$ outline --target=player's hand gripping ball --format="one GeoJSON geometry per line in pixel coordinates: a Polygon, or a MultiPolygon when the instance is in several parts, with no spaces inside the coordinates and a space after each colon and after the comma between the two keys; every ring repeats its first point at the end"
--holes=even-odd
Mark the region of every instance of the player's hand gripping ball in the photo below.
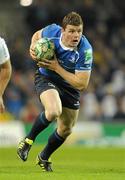
{"type": "Polygon", "coordinates": [[[38,40],[35,45],[34,49],[36,56],[38,60],[39,61],[43,59],[48,59],[49,60],[53,59],[54,55],[55,47],[53,42],[47,38],[42,38],[38,40]]]}

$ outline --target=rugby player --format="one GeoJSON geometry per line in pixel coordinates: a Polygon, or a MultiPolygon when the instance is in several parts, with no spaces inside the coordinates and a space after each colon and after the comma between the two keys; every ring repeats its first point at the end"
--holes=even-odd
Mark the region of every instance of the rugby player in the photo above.
{"type": "Polygon", "coordinates": [[[41,166],[43,171],[52,171],[51,163],[49,159],[53,152],[59,148],[65,141],[67,137],[71,134],[73,126],[74,126],[77,120],[80,106],[80,92],[85,90],[88,85],[91,73],[93,57],[92,52],[92,47],[88,40],[83,34],[83,21],[80,15],[75,12],[71,12],[64,17],[62,22],[62,26],[55,24],[51,24],[40,30],[34,33],[31,42],[30,50],[30,54],[33,60],[37,61],[38,68],[35,75],[35,85],[36,91],[45,110],[39,114],[31,130],[27,136],[19,144],[17,152],[19,157],[24,161],[26,161],[28,156],[29,151],[38,134],[44,130],[52,121],[57,120],[57,128],[53,134],[48,138],[48,142],[42,151],[38,154],[37,159],[37,164],[41,166]],[[36,41],[43,37],[51,38],[55,45],[55,56],[53,60],[44,59],[38,62],[34,52],[34,46],[36,41]]]}

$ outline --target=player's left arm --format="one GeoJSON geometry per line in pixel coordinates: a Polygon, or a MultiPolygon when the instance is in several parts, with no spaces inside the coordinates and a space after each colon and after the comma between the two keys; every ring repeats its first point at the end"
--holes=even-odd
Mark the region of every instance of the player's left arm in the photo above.
{"type": "Polygon", "coordinates": [[[71,73],[67,71],[62,67],[59,64],[57,60],[57,59],[51,61],[46,59],[43,60],[45,61],[40,61],[38,62],[38,66],[41,67],[47,68],[51,70],[56,72],[57,73],[70,84],[75,88],[81,91],[82,90],[86,89],[88,85],[91,73],[91,70],[79,72],[76,71],[75,74],[71,73]]]}
{"type": "Polygon", "coordinates": [[[85,71],[79,72],[75,72],[75,74],[69,72],[64,69],[60,66],[56,66],[58,67],[55,69],[55,72],[59,74],[61,76],[70,84],[75,88],[81,91],[86,89],[88,85],[91,73],[91,71],[85,71]]]}
{"type": "Polygon", "coordinates": [[[91,73],[91,71],[85,71],[79,72],[75,72],[75,74],[71,73],[67,71],[63,68],[61,66],[57,66],[57,69],[56,67],[55,72],[59,74],[61,76],[70,84],[75,88],[81,91],[81,90],[85,90],[87,88],[89,81],[91,73]]]}

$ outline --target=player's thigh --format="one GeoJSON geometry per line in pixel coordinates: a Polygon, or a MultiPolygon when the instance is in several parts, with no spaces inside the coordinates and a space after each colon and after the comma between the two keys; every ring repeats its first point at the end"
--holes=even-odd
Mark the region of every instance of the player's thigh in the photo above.
{"type": "Polygon", "coordinates": [[[58,119],[57,121],[58,125],[59,128],[66,127],[72,128],[75,124],[77,120],[79,112],[79,109],[76,110],[64,107],[62,109],[62,113],[58,119]]]}
{"type": "Polygon", "coordinates": [[[47,109],[48,111],[53,109],[54,111],[54,109],[61,110],[62,108],[62,106],[58,91],[56,85],[49,79],[45,76],[40,74],[41,73],[37,70],[35,74],[35,87],[38,97],[39,95],[40,100],[42,103],[46,111],[47,109]]]}
{"type": "Polygon", "coordinates": [[[40,94],[40,99],[43,105],[46,110],[52,110],[52,109],[56,110],[60,110],[62,113],[62,106],[58,91],[55,89],[49,89],[45,91],[40,94]]]}

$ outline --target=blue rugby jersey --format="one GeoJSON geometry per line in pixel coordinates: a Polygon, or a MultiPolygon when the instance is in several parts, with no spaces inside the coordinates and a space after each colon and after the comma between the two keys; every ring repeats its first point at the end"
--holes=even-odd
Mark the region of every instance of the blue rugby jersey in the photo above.
{"type": "MultiPolygon", "coordinates": [[[[61,40],[61,28],[60,26],[55,24],[51,24],[51,25],[46,26],[42,31],[41,37],[45,37],[49,38],[54,42],[55,46],[55,53],[59,63],[64,69],[72,73],[74,73],[77,71],[81,72],[84,71],[90,71],[92,67],[93,56],[92,55],[92,48],[85,36],[82,36],[77,48],[73,49],[65,47],[62,43],[61,40]]],[[[39,68],[39,71],[46,76],[47,76],[52,80],[55,82],[64,86],[69,87],[74,89],[71,85],[58,74],[53,71],[43,68],[39,68]]]]}

